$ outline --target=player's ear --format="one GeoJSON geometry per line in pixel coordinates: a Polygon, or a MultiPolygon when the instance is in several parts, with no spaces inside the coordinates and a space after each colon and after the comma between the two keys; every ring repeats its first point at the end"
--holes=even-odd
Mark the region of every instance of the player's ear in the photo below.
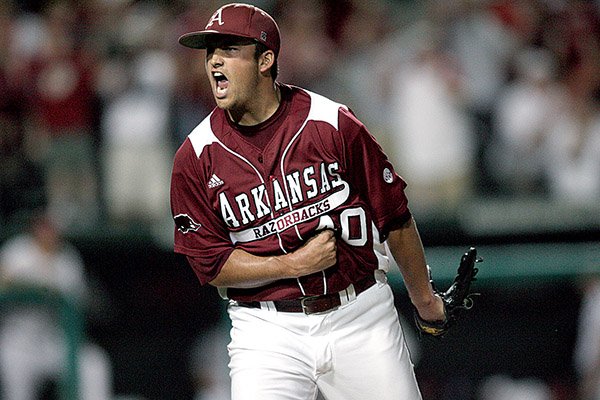
{"type": "Polygon", "coordinates": [[[258,61],[260,72],[264,74],[269,71],[270,68],[274,66],[275,60],[275,55],[273,51],[271,50],[267,50],[261,54],[258,60],[258,61]]]}

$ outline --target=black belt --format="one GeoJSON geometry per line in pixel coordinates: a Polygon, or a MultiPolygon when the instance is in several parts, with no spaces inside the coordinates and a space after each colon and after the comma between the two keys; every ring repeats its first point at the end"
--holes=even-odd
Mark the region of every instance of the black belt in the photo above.
{"type": "MultiPolygon", "coordinates": [[[[286,312],[312,314],[324,313],[335,309],[342,305],[342,297],[357,296],[375,284],[376,281],[373,275],[368,276],[352,284],[343,291],[327,294],[312,296],[308,296],[295,299],[270,301],[266,303],[272,303],[278,312],[286,312]]],[[[251,301],[247,302],[237,301],[237,305],[250,308],[267,308],[259,301],[251,301]]],[[[348,300],[352,300],[350,297],[348,300]]]]}

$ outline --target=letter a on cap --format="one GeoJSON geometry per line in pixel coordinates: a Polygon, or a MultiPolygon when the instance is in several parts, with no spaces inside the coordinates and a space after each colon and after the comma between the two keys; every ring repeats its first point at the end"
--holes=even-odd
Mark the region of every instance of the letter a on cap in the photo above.
{"type": "Polygon", "coordinates": [[[218,22],[218,25],[222,25],[224,24],[222,20],[222,8],[221,8],[217,10],[213,15],[206,26],[205,29],[207,29],[212,26],[215,21],[218,22]]]}

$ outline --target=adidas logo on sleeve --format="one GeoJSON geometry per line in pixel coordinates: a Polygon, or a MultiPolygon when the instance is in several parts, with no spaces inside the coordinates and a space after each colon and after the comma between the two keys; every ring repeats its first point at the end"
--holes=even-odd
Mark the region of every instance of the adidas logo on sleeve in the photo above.
{"type": "Polygon", "coordinates": [[[211,189],[219,186],[224,184],[224,182],[215,174],[213,174],[210,179],[208,183],[208,187],[211,189]]]}

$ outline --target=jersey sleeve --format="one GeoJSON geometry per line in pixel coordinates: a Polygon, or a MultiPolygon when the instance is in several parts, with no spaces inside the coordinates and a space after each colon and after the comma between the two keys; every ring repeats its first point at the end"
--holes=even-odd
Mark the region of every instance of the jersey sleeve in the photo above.
{"type": "Polygon", "coordinates": [[[171,210],[175,222],[174,243],[174,251],[194,259],[195,263],[190,263],[201,284],[205,284],[216,277],[234,248],[227,231],[220,217],[210,204],[206,190],[208,186],[204,174],[199,173],[200,164],[189,139],[184,142],[175,155],[171,180],[171,210]]]}
{"type": "Polygon", "coordinates": [[[349,178],[353,187],[359,194],[370,209],[373,220],[382,238],[386,238],[389,232],[404,224],[411,216],[408,206],[408,200],[405,193],[406,183],[395,171],[393,166],[379,144],[366,128],[363,123],[358,120],[351,111],[341,108],[339,115],[339,123],[344,142],[344,159],[349,178]]]}

